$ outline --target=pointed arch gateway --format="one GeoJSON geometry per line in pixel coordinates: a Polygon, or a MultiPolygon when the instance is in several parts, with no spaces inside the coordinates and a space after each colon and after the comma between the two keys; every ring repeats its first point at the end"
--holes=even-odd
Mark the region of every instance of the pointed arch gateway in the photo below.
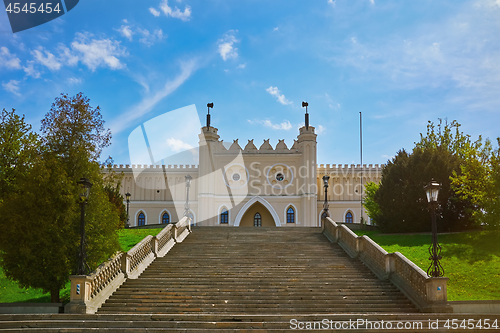
{"type": "Polygon", "coordinates": [[[247,221],[248,220],[252,222],[248,226],[254,226],[254,216],[257,211],[260,215],[262,220],[262,226],[268,226],[273,225],[278,227],[282,225],[281,224],[279,217],[275,210],[269,202],[260,196],[256,196],[251,199],[245,203],[236,216],[234,226],[244,226],[248,224],[247,221]],[[250,219],[246,218],[250,215],[250,219]]]}

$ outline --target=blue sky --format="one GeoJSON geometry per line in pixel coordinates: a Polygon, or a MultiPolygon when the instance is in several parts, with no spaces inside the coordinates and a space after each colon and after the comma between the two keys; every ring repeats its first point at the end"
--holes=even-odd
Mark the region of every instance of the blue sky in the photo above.
{"type": "MultiPolygon", "coordinates": [[[[206,102],[214,102],[212,125],[218,128],[221,138],[228,143],[237,138],[243,147],[249,139],[254,139],[258,148],[265,138],[275,145],[283,138],[290,148],[304,119],[301,101],[308,101],[311,123],[318,131],[318,164],[359,164],[359,112],[363,113],[363,162],[383,164],[401,148],[410,149],[426,129],[427,121],[442,118],[459,120],[465,133],[495,139],[500,133],[500,0],[448,1],[317,0],[313,1],[145,0],[82,0],[72,11],[46,24],[15,34],[11,32],[6,12],[0,12],[0,108],[17,108],[37,130],[55,98],[64,92],[73,95],[81,91],[90,98],[92,106],[100,106],[104,118],[113,135],[112,145],[103,154],[112,156],[117,164],[129,164],[128,138],[132,131],[143,123],[166,112],[195,104],[202,124],[205,120],[206,102]]],[[[176,127],[183,128],[182,120],[176,127]]]]}

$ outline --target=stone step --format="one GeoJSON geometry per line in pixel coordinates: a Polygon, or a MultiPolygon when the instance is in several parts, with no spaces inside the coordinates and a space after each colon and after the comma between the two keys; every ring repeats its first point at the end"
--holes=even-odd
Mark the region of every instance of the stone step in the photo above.
{"type": "Polygon", "coordinates": [[[171,297],[177,295],[184,295],[189,297],[208,296],[215,297],[213,296],[230,297],[239,297],[262,298],[262,294],[267,298],[277,298],[286,297],[290,298],[297,297],[302,297],[302,295],[306,295],[310,297],[321,297],[330,295],[334,297],[338,295],[364,298],[363,296],[368,297],[366,298],[375,296],[379,297],[396,297],[402,295],[399,291],[390,290],[381,292],[379,291],[368,291],[364,292],[357,290],[353,291],[346,289],[339,291],[334,292],[336,293],[314,292],[286,292],[278,293],[256,294],[255,291],[247,290],[243,292],[227,291],[222,291],[212,292],[202,291],[195,294],[191,292],[182,292],[177,290],[169,291],[156,291],[137,293],[138,292],[128,293],[122,291],[118,291],[114,294],[117,298],[126,297],[134,297],[138,298],[153,297],[171,297]]]}
{"type": "MultiPolygon", "coordinates": [[[[479,319],[500,322],[500,315],[456,314],[420,314],[394,313],[386,314],[382,313],[372,314],[324,314],[303,315],[289,314],[264,315],[260,314],[250,315],[202,314],[124,314],[74,315],[67,314],[47,315],[0,315],[0,332],[87,332],[91,330],[96,330],[108,332],[183,332],[187,331],[200,332],[211,330],[219,332],[244,332],[248,331],[283,332],[296,332],[300,322],[306,329],[307,322],[313,330],[315,322],[318,328],[323,323],[336,332],[372,332],[384,322],[386,326],[389,321],[393,326],[407,324],[410,329],[391,329],[390,332],[440,332],[449,331],[443,328],[445,321],[454,318],[458,323],[472,319],[476,325],[479,319]],[[434,323],[438,320],[440,330],[429,329],[429,323],[434,323]],[[340,329],[343,322],[346,329],[340,329]],[[349,329],[349,320],[353,326],[349,329]],[[335,323],[339,326],[335,330],[335,323]]],[[[463,332],[483,332],[485,329],[464,329],[460,328],[452,331],[463,332]]],[[[377,331],[390,331],[381,329],[377,331]]]]}
{"type": "Polygon", "coordinates": [[[156,259],[137,279],[128,279],[98,310],[99,314],[156,313],[241,315],[246,313],[255,316],[265,314],[277,314],[352,313],[417,313],[416,307],[388,281],[380,281],[361,261],[349,257],[339,245],[330,243],[318,228],[302,228],[295,230],[271,228],[254,229],[216,228],[197,228],[181,243],[175,245],[166,257],[156,259]]]}

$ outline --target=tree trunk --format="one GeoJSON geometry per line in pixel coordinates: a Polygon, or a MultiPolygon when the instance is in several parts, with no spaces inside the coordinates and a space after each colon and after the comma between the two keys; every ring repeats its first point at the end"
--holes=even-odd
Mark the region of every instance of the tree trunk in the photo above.
{"type": "Polygon", "coordinates": [[[54,303],[58,303],[60,302],[59,293],[60,292],[59,288],[53,288],[50,290],[51,298],[51,302],[54,303]]]}

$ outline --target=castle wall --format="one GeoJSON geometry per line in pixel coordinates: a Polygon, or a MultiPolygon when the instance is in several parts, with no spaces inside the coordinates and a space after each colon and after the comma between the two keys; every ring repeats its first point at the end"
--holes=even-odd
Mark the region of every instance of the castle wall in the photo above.
{"type": "Polygon", "coordinates": [[[328,199],[330,216],[336,221],[343,222],[347,212],[351,212],[354,223],[359,223],[361,215],[366,221],[370,221],[365,211],[361,212],[361,194],[366,183],[371,181],[379,182],[383,165],[316,165],[316,137],[313,126],[301,127],[299,137],[289,149],[281,139],[274,149],[266,139],[257,149],[252,139],[242,148],[236,139],[229,148],[219,138],[216,127],[202,128],[199,144],[200,165],[170,165],[166,166],[126,165],[115,166],[113,171],[123,174],[121,194],[130,193],[130,225],[137,225],[137,216],[142,210],[147,216],[146,224],[160,224],[160,214],[167,209],[172,222],[183,216],[186,197],[185,175],[189,175],[193,178],[191,182],[189,203],[197,224],[204,225],[220,225],[220,214],[225,207],[229,213],[229,226],[241,225],[243,215],[252,203],[258,202],[267,207],[277,226],[295,227],[302,226],[320,226],[320,215],[323,209],[324,198],[323,175],[329,175],[328,199]],[[286,211],[289,207],[293,208],[295,215],[295,223],[286,223],[286,211]]]}

